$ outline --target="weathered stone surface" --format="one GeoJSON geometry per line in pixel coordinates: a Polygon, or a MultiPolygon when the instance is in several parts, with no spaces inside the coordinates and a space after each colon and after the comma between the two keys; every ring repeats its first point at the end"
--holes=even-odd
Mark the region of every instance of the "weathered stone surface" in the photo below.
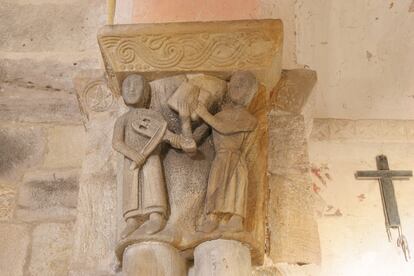
{"type": "Polygon", "coordinates": [[[68,271],[72,245],[73,235],[71,224],[51,223],[44,223],[46,224],[41,224],[35,227],[32,236],[31,256],[29,270],[30,275],[37,276],[44,276],[67,275],[68,271]]]}
{"type": "Polygon", "coordinates": [[[281,276],[281,275],[277,269],[277,268],[273,266],[272,267],[268,267],[264,266],[262,267],[255,267],[252,272],[252,276],[281,276]]]}
{"type": "Polygon", "coordinates": [[[15,186],[13,186],[9,184],[4,184],[0,183],[0,221],[7,220],[8,220],[13,216],[13,212],[15,208],[15,202],[16,190],[15,186]]]}
{"type": "Polygon", "coordinates": [[[303,265],[284,263],[280,263],[276,265],[278,273],[280,273],[275,275],[286,276],[315,276],[320,275],[320,268],[318,265],[314,264],[303,265]]]}
{"type": "Polygon", "coordinates": [[[77,202],[78,188],[78,181],[79,170],[71,170],[69,171],[36,171],[31,173],[27,173],[19,190],[18,201],[18,208],[16,212],[17,218],[28,221],[47,219],[51,218],[69,220],[75,218],[77,202]]]}
{"type": "Polygon", "coordinates": [[[269,202],[268,219],[270,234],[270,257],[274,263],[284,262],[293,263],[320,263],[320,257],[319,236],[313,206],[313,195],[311,191],[311,180],[307,175],[301,176],[287,174],[282,176],[271,175],[269,179],[269,185],[270,191],[269,202]]]}
{"type": "Polygon", "coordinates": [[[100,64],[100,58],[98,52],[92,51],[86,52],[68,52],[64,53],[60,52],[40,52],[35,54],[31,53],[16,53],[0,52],[1,59],[0,62],[0,81],[14,82],[18,81],[27,84],[45,88],[50,87],[55,90],[60,90],[73,91],[72,77],[77,74],[79,69],[86,68],[99,68],[100,64]]]}
{"type": "Polygon", "coordinates": [[[46,143],[45,132],[43,128],[35,127],[26,127],[9,125],[0,127],[0,178],[7,179],[16,179],[20,177],[23,172],[23,170],[29,167],[35,167],[42,163],[46,143]]]}
{"type": "Polygon", "coordinates": [[[117,226],[118,218],[117,207],[117,155],[113,152],[111,140],[114,124],[117,114],[110,115],[106,114],[102,114],[99,119],[87,123],[87,150],[83,164],[79,184],[79,192],[76,224],[74,234],[75,237],[73,255],[71,266],[72,275],[82,275],[82,273],[90,273],[88,275],[99,275],[97,271],[103,275],[107,275],[113,273],[116,265],[116,259],[114,250],[117,239],[117,226]]]}
{"type": "Polygon", "coordinates": [[[78,73],[73,80],[80,109],[84,124],[98,116],[104,112],[116,112],[118,107],[116,98],[110,89],[107,84],[105,72],[103,69],[92,69],[90,70],[83,70],[78,73]]]}
{"type": "Polygon", "coordinates": [[[304,69],[295,69],[291,70],[283,70],[282,73],[281,78],[276,86],[273,90],[270,100],[270,104],[272,108],[281,110],[289,112],[296,114],[300,114],[316,82],[317,78],[316,72],[312,70],[304,69]]]}
{"type": "Polygon", "coordinates": [[[200,276],[208,276],[212,275],[219,276],[251,276],[252,272],[250,250],[244,245],[241,242],[229,240],[214,240],[205,242],[196,247],[194,254],[194,267],[195,275],[200,276]]]}
{"type": "Polygon", "coordinates": [[[23,224],[6,224],[0,223],[0,261],[1,275],[8,275],[19,276],[24,275],[24,269],[27,252],[30,239],[29,230],[27,226],[23,224]]]}
{"type": "Polygon", "coordinates": [[[81,119],[79,109],[76,102],[76,97],[72,94],[62,91],[55,91],[55,88],[38,87],[32,82],[5,83],[0,83],[0,121],[11,122],[9,121],[19,122],[42,123],[80,123],[81,119]]]}
{"type": "Polygon", "coordinates": [[[151,242],[144,242],[138,244],[132,245],[127,248],[124,254],[123,263],[123,272],[125,276],[147,275],[156,276],[186,276],[187,274],[186,260],[182,257],[177,249],[170,245],[165,243],[151,242]]]}
{"type": "Polygon", "coordinates": [[[334,119],[314,119],[313,128],[310,138],[313,140],[323,141],[327,140],[350,141],[377,141],[380,136],[383,142],[408,142],[413,140],[413,121],[385,120],[356,120],[334,119]]]}
{"type": "Polygon", "coordinates": [[[0,18],[2,18],[2,23],[0,26],[0,32],[6,36],[0,41],[0,51],[30,51],[34,52],[39,51],[83,51],[97,48],[95,36],[97,29],[105,23],[105,2],[97,0],[85,1],[52,2],[42,1],[19,1],[3,0],[0,12],[0,18]]]}
{"type": "Polygon", "coordinates": [[[47,153],[45,157],[44,166],[48,168],[79,167],[81,167],[84,155],[85,155],[85,149],[86,139],[85,130],[83,126],[79,125],[80,126],[58,126],[52,127],[48,129],[48,140],[47,153]]]}
{"type": "Polygon", "coordinates": [[[267,89],[273,88],[279,79],[281,68],[282,25],[280,20],[269,19],[267,20],[258,20],[203,22],[190,22],[135,25],[108,25],[101,29],[98,35],[98,39],[109,77],[110,86],[114,88],[117,94],[120,94],[121,82],[125,73],[134,73],[143,74],[147,78],[153,80],[158,78],[181,73],[204,72],[214,75],[228,76],[230,72],[241,70],[249,70],[255,73],[259,81],[265,85],[267,89]],[[156,41],[152,39],[154,35],[158,37],[156,41]]]}
{"type": "Polygon", "coordinates": [[[273,262],[302,263],[318,263],[320,259],[319,236],[316,221],[314,215],[314,199],[311,190],[311,181],[309,173],[309,161],[305,136],[305,128],[303,116],[274,112],[269,115],[269,170],[270,174],[269,181],[269,187],[270,191],[268,209],[268,229],[270,234],[269,247],[269,255],[273,262]]]}
{"type": "Polygon", "coordinates": [[[269,163],[268,170],[273,174],[284,174],[288,172],[298,174],[302,174],[308,171],[309,164],[306,147],[305,128],[303,118],[301,115],[295,115],[271,113],[269,116],[269,163]]]}

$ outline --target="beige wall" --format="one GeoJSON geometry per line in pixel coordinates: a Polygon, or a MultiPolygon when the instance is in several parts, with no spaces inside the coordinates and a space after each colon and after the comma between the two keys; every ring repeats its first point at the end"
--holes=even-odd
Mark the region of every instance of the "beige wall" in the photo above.
{"type": "Polygon", "coordinates": [[[320,118],[385,119],[414,119],[414,70],[412,64],[414,64],[414,13],[408,11],[413,0],[389,1],[367,0],[323,0],[307,1],[301,0],[297,6],[296,14],[297,18],[297,62],[310,67],[318,72],[318,96],[315,117],[320,118]]]}
{"type": "MultiPolygon", "coordinates": [[[[410,9],[413,0],[392,1],[362,0],[330,0],[300,1],[286,0],[207,1],[181,0],[177,1],[163,0],[132,0],[133,22],[199,21],[270,18],[279,18],[283,20],[285,30],[283,65],[285,69],[308,67],[318,72],[317,98],[314,117],[319,118],[384,119],[414,119],[414,73],[411,65],[414,64],[414,27],[414,9],[410,9]]],[[[124,9],[118,12],[131,12],[124,9]]]]}
{"type": "MultiPolygon", "coordinates": [[[[400,248],[396,246],[397,232],[393,231],[393,242],[389,242],[385,231],[383,211],[378,182],[374,180],[355,180],[354,173],[358,170],[376,170],[375,157],[380,154],[388,155],[390,169],[401,170],[414,170],[414,121],[353,120],[337,120],[321,119],[314,122],[314,129],[309,142],[309,150],[314,191],[320,199],[319,217],[318,221],[321,240],[322,257],[321,276],[388,276],[392,275],[405,276],[414,275],[414,268],[411,261],[406,262],[400,248]]],[[[394,181],[399,210],[404,232],[412,249],[414,242],[414,178],[407,181],[394,181]]]]}

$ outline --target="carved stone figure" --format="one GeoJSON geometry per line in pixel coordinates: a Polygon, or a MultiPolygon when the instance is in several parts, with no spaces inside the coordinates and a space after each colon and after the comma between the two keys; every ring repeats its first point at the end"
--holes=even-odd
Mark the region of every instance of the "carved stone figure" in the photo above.
{"type": "Polygon", "coordinates": [[[248,112],[247,107],[255,95],[258,89],[258,83],[254,75],[250,72],[235,72],[230,81],[228,95],[230,103],[224,106],[221,111],[214,115],[210,114],[206,107],[202,104],[198,105],[196,112],[213,130],[213,139],[215,150],[215,157],[212,164],[208,182],[205,210],[206,218],[198,230],[204,232],[211,232],[217,228],[220,222],[220,230],[234,232],[238,232],[243,230],[243,222],[246,212],[246,201],[248,182],[248,171],[246,163],[246,156],[248,148],[248,135],[255,129],[257,122],[256,118],[248,112]]]}
{"type": "Polygon", "coordinates": [[[113,136],[113,148],[125,156],[124,160],[123,181],[123,214],[126,221],[126,227],[120,236],[124,238],[135,231],[145,234],[153,234],[163,229],[167,218],[167,196],[163,170],[160,158],[161,143],[166,142],[176,148],[181,148],[181,137],[167,130],[167,123],[161,114],[154,110],[146,109],[149,103],[150,95],[149,86],[141,75],[130,75],[124,81],[122,87],[122,97],[131,110],[118,118],[115,124],[113,136]]]}

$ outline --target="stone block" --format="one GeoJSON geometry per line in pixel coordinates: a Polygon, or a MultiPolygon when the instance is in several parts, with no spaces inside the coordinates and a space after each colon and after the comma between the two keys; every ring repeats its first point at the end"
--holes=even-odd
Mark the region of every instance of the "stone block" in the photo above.
{"type": "Polygon", "coordinates": [[[35,276],[44,276],[67,275],[68,271],[71,253],[73,236],[71,224],[51,223],[41,224],[35,227],[33,231],[32,237],[31,258],[29,268],[30,275],[35,276]]]}
{"type": "Polygon", "coordinates": [[[339,119],[333,119],[326,122],[329,124],[330,132],[330,139],[339,140],[346,140],[355,137],[356,131],[355,121],[351,120],[339,119]]]}
{"type": "Polygon", "coordinates": [[[4,0],[0,12],[0,16],[2,24],[0,24],[0,33],[5,35],[4,39],[0,40],[0,51],[38,52],[41,51],[85,51],[91,49],[97,49],[96,36],[97,29],[105,23],[105,2],[97,0],[85,1],[62,1],[58,2],[32,1],[18,1],[4,0]]]}
{"type": "Polygon", "coordinates": [[[26,257],[30,239],[29,229],[26,225],[20,224],[0,224],[0,275],[8,275],[19,276],[24,275],[24,269],[26,257]]]}
{"type": "Polygon", "coordinates": [[[359,139],[366,140],[378,139],[381,132],[381,125],[379,120],[358,120],[355,122],[356,128],[356,138],[358,137],[359,139]]]}
{"type": "Polygon", "coordinates": [[[268,155],[269,153],[268,168],[269,172],[276,174],[283,174],[289,171],[293,173],[300,174],[304,173],[307,171],[309,163],[307,151],[307,145],[305,137],[305,128],[303,116],[297,115],[269,115],[269,146],[268,155]]]}
{"type": "Polygon", "coordinates": [[[384,140],[393,141],[406,141],[406,130],[405,123],[404,121],[396,120],[382,120],[380,121],[381,125],[381,135],[378,137],[382,137],[384,140]]]}
{"type": "Polygon", "coordinates": [[[310,139],[313,140],[321,141],[330,139],[330,128],[328,124],[326,124],[324,119],[314,119],[313,122],[312,131],[310,135],[310,139]]]}
{"type": "Polygon", "coordinates": [[[320,254],[319,237],[317,225],[314,215],[314,200],[312,192],[310,190],[310,178],[306,174],[298,175],[287,174],[282,176],[271,175],[269,179],[269,186],[270,190],[268,216],[268,230],[270,234],[269,257],[275,263],[285,262],[288,263],[302,263],[304,264],[320,262],[320,254]]]}
{"type": "Polygon", "coordinates": [[[407,139],[409,141],[414,141],[414,120],[409,120],[411,121],[406,121],[405,124],[407,139]]]}
{"type": "Polygon", "coordinates": [[[16,188],[13,186],[8,184],[4,184],[0,183],[0,221],[9,220],[13,215],[13,211],[14,213],[15,206],[16,188]]]}
{"type": "Polygon", "coordinates": [[[0,129],[0,178],[8,180],[20,178],[23,171],[29,167],[35,167],[42,162],[46,146],[45,132],[43,128],[35,127],[29,127],[4,125],[0,129]]]}
{"type": "Polygon", "coordinates": [[[272,266],[270,267],[262,266],[264,267],[258,267],[254,268],[252,272],[252,276],[282,276],[277,269],[277,268],[272,266]]]}
{"type": "Polygon", "coordinates": [[[27,53],[16,53],[0,52],[0,81],[15,82],[17,81],[22,84],[30,86],[34,86],[40,88],[50,88],[55,91],[62,90],[73,92],[73,86],[72,79],[81,69],[90,68],[96,68],[100,67],[100,59],[99,50],[94,51],[78,52],[49,52],[27,53]]]}
{"type": "Polygon", "coordinates": [[[19,82],[17,83],[4,83],[0,84],[0,107],[0,121],[11,122],[50,123],[81,123],[81,118],[75,95],[62,91],[56,91],[51,87],[47,88],[43,87],[38,87],[33,83],[25,83],[19,82]]]}
{"type": "Polygon", "coordinates": [[[157,24],[133,25],[106,25],[99,31],[98,40],[106,66],[107,70],[112,72],[109,82],[119,95],[124,73],[135,73],[144,75],[148,79],[153,80],[160,77],[166,77],[176,73],[208,72],[212,75],[224,77],[228,76],[225,72],[232,72],[240,70],[249,70],[253,72],[261,83],[269,90],[274,87],[279,79],[281,70],[281,51],[283,31],[282,21],[274,19],[265,20],[251,20],[204,22],[180,22],[157,24]],[[161,39],[155,48],[151,38],[154,34],[161,39]],[[171,47],[177,50],[168,51],[171,47]],[[200,37],[200,33],[207,34],[200,37]]]}
{"type": "Polygon", "coordinates": [[[33,221],[45,219],[52,219],[69,220],[73,219],[76,214],[79,176],[78,170],[71,170],[69,171],[38,171],[26,174],[20,187],[17,201],[18,205],[16,213],[17,218],[26,221],[33,221]]]}
{"type": "Polygon", "coordinates": [[[300,114],[307,101],[308,98],[316,82],[317,78],[316,72],[312,70],[304,69],[294,69],[292,70],[283,70],[282,73],[281,78],[276,86],[273,91],[270,100],[270,105],[272,109],[277,109],[296,114],[300,114]]]}
{"type": "Polygon", "coordinates": [[[81,167],[82,165],[83,158],[85,154],[85,149],[86,139],[85,130],[83,126],[57,126],[48,129],[48,140],[47,153],[45,159],[44,166],[48,168],[81,167]]]}
{"type": "Polygon", "coordinates": [[[238,241],[217,239],[218,240],[207,241],[197,246],[194,252],[194,265],[195,275],[204,276],[214,275],[219,276],[249,276],[252,274],[251,257],[249,248],[245,245],[238,241]]]}
{"type": "Polygon", "coordinates": [[[144,242],[132,245],[127,248],[124,254],[123,263],[123,272],[125,276],[147,275],[158,276],[185,276],[187,273],[186,260],[181,256],[179,251],[171,245],[166,243],[152,242],[144,242]]]}

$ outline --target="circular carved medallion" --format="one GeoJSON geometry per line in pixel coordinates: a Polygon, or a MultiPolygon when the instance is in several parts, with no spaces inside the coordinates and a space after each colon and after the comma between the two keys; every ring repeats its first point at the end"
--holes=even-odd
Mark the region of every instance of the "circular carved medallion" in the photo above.
{"type": "Polygon", "coordinates": [[[88,109],[97,112],[101,112],[105,111],[110,108],[113,102],[113,95],[105,82],[100,80],[91,83],[85,88],[84,93],[84,100],[88,109]]]}

